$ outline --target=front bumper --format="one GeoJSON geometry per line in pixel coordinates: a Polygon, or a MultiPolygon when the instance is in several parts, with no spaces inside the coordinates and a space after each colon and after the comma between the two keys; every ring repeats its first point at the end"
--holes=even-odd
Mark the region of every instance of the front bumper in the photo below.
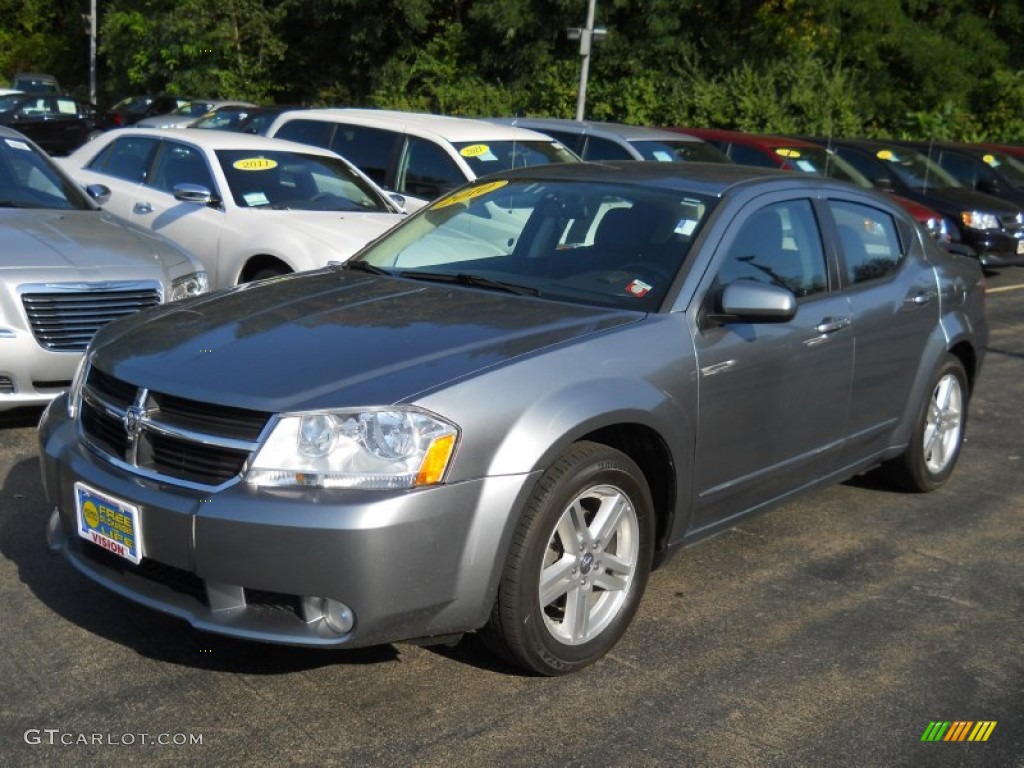
{"type": "Polygon", "coordinates": [[[1008,233],[971,230],[963,230],[962,241],[974,250],[983,266],[992,267],[1024,265],[1024,252],[1020,252],[1021,244],[1024,240],[1019,239],[1008,233]]]}
{"type": "Polygon", "coordinates": [[[257,489],[240,482],[209,494],[145,479],[113,466],[79,442],[76,427],[67,417],[62,397],[49,406],[40,425],[42,475],[47,497],[55,512],[48,531],[51,547],[60,551],[79,572],[127,598],[189,621],[197,629],[258,641],[328,647],[356,647],[475,630],[487,620],[514,523],[511,512],[520,508],[534,475],[493,477],[408,492],[380,492],[308,489],[257,489]],[[139,508],[143,561],[137,566],[77,536],[73,486],[77,480],[139,508]],[[332,630],[321,608],[325,597],[346,605],[354,615],[354,627],[343,634],[332,630]]]}
{"type": "Polygon", "coordinates": [[[58,352],[45,349],[38,344],[30,332],[18,328],[0,327],[0,411],[26,406],[37,406],[47,404],[70,385],[76,367],[81,357],[82,352],[58,352]]]}

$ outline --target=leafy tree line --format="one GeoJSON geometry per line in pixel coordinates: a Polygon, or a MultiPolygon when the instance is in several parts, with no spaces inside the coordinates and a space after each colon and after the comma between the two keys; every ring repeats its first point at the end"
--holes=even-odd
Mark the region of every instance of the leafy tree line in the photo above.
{"type": "MultiPolygon", "coordinates": [[[[597,23],[609,30],[607,39],[595,45],[588,90],[587,117],[650,125],[720,126],[767,132],[1024,141],[1024,11],[1021,4],[987,0],[597,0],[597,23]]],[[[577,44],[566,39],[565,28],[583,24],[587,0],[194,0],[99,0],[99,102],[107,105],[129,94],[165,92],[311,105],[365,105],[469,115],[574,115],[580,63],[577,44]]],[[[0,74],[24,70],[51,72],[78,95],[88,92],[88,41],[81,15],[89,10],[87,0],[0,0],[0,74]]]]}

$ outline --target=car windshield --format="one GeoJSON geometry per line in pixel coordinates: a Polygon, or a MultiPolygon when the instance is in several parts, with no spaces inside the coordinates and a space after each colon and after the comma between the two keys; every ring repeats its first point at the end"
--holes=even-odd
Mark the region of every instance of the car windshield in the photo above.
{"type": "Polygon", "coordinates": [[[962,186],[955,178],[923,154],[909,149],[886,147],[875,152],[875,156],[886,163],[892,172],[911,188],[921,191],[932,189],[943,189],[962,186]]]}
{"type": "Polygon", "coordinates": [[[7,136],[0,138],[0,208],[28,208],[32,209],[87,210],[93,209],[84,193],[69,179],[60,173],[46,155],[35,149],[27,141],[7,136]]]}
{"type": "Polygon", "coordinates": [[[439,200],[368,249],[347,268],[377,270],[412,279],[451,282],[581,304],[645,311],[656,310],[687,258],[692,243],[717,199],[687,192],[604,182],[495,180],[469,187],[439,200]]]}
{"type": "Polygon", "coordinates": [[[683,162],[688,161],[711,162],[729,162],[727,157],[719,150],[704,141],[668,140],[633,140],[629,143],[641,154],[644,160],[658,162],[683,162]]]}
{"type": "Polygon", "coordinates": [[[339,158],[297,152],[233,149],[216,151],[216,155],[226,178],[234,202],[238,207],[268,210],[285,210],[387,212],[394,212],[378,192],[339,158]]]}
{"type": "Polygon", "coordinates": [[[250,115],[252,109],[244,107],[225,107],[208,114],[190,125],[191,128],[222,130],[234,130],[240,122],[250,115]]]}
{"type": "Polygon", "coordinates": [[[865,189],[873,186],[869,180],[849,163],[834,152],[823,147],[787,147],[781,146],[774,148],[774,153],[783,159],[782,169],[793,171],[821,175],[853,183],[865,189]]]}
{"type": "Polygon", "coordinates": [[[1024,163],[1009,154],[994,150],[987,150],[981,155],[983,162],[1003,175],[1013,186],[1024,187],[1024,163]]]}
{"type": "Polygon", "coordinates": [[[503,140],[495,141],[457,142],[453,144],[458,153],[469,165],[476,176],[521,167],[553,163],[578,162],[578,158],[560,143],[549,140],[535,140],[520,141],[503,140]]]}

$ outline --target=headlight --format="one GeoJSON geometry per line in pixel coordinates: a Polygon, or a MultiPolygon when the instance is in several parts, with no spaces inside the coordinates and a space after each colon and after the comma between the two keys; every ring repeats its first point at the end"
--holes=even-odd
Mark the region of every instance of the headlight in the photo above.
{"type": "Polygon", "coordinates": [[[995,214],[979,211],[963,211],[961,214],[962,221],[965,226],[972,229],[981,230],[988,230],[999,229],[1000,225],[998,219],[995,214]]]}
{"type": "Polygon", "coordinates": [[[949,243],[951,239],[948,223],[945,217],[929,217],[926,222],[926,227],[929,234],[937,241],[941,243],[949,243]]]}
{"type": "Polygon", "coordinates": [[[282,416],[257,454],[246,477],[248,483],[259,486],[309,486],[329,488],[400,489],[436,484],[442,480],[454,451],[459,431],[454,425],[424,411],[411,408],[391,408],[329,411],[282,416]]]}
{"type": "Polygon", "coordinates": [[[208,289],[207,273],[201,270],[173,280],[170,297],[170,301],[174,301],[205,293],[208,289]]]}
{"type": "Polygon", "coordinates": [[[67,395],[67,415],[72,420],[76,419],[80,410],[82,396],[82,392],[88,369],[88,350],[82,357],[79,362],[67,395]]]}

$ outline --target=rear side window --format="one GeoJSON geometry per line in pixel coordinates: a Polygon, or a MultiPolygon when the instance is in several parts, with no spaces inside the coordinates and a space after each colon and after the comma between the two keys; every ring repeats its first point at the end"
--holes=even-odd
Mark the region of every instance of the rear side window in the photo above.
{"type": "Polygon", "coordinates": [[[330,149],[331,135],[335,124],[323,121],[299,119],[288,121],[278,129],[274,136],[276,138],[294,141],[326,149],[330,149]]]}
{"type": "Polygon", "coordinates": [[[150,160],[157,145],[157,139],[138,137],[127,137],[113,141],[86,166],[93,171],[106,174],[122,180],[139,183],[145,180],[150,160]]]}
{"type": "Polygon", "coordinates": [[[779,164],[775,161],[763,151],[756,148],[738,144],[731,144],[728,153],[729,157],[735,162],[742,165],[771,168],[778,168],[779,164]]]}
{"type": "Polygon", "coordinates": [[[884,278],[896,272],[904,255],[895,220],[887,213],[871,207],[851,202],[830,200],[829,205],[837,226],[843,260],[846,284],[857,284],[884,278]]]}
{"type": "Polygon", "coordinates": [[[385,185],[388,177],[388,170],[395,145],[400,135],[391,131],[356,125],[338,124],[336,129],[330,149],[348,160],[379,185],[385,185]]]}
{"type": "Polygon", "coordinates": [[[584,160],[592,161],[611,160],[629,160],[634,159],[627,149],[620,146],[614,142],[606,139],[590,136],[587,143],[583,156],[584,160]]]}

